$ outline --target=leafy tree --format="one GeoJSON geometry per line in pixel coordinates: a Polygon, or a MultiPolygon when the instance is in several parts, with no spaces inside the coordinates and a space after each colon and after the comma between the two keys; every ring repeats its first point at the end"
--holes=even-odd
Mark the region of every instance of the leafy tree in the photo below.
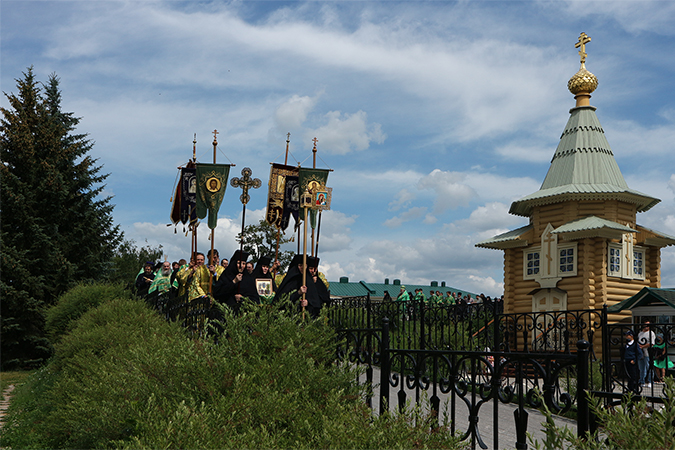
{"type": "Polygon", "coordinates": [[[44,336],[44,309],[55,302],[58,296],[78,281],[100,278],[123,236],[118,227],[113,225],[111,197],[101,197],[107,175],[100,173],[101,168],[89,154],[93,144],[86,135],[73,133],[80,119],[62,111],[58,76],[51,74],[46,84],[37,83],[31,66],[17,82],[18,94],[6,94],[10,107],[1,109],[0,133],[2,220],[0,232],[2,263],[0,282],[2,329],[2,368],[39,365],[50,355],[50,348],[44,336]]]}
{"type": "MultiPolygon", "coordinates": [[[[256,225],[244,226],[243,249],[251,254],[254,264],[263,256],[268,256],[274,258],[276,253],[277,241],[277,229],[263,219],[256,225]]],[[[283,234],[279,235],[279,247],[280,247],[278,259],[281,264],[282,270],[288,266],[293,257],[294,252],[281,250],[281,246],[292,241],[290,238],[285,238],[283,234]]],[[[237,234],[237,241],[241,243],[242,233],[237,234]]]]}
{"type": "Polygon", "coordinates": [[[110,268],[106,273],[106,280],[128,285],[133,284],[139,271],[147,261],[157,262],[162,259],[163,251],[162,245],[155,247],[148,245],[138,248],[133,240],[124,240],[115,251],[114,255],[111,260],[110,268]]]}

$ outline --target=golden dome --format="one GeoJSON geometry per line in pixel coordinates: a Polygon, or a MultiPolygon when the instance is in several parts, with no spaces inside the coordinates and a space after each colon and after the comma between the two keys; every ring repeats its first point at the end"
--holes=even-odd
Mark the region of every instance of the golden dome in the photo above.
{"type": "Polygon", "coordinates": [[[583,63],[580,69],[568,82],[568,88],[571,93],[575,95],[582,92],[591,93],[596,89],[598,85],[598,78],[586,69],[583,63]]]}

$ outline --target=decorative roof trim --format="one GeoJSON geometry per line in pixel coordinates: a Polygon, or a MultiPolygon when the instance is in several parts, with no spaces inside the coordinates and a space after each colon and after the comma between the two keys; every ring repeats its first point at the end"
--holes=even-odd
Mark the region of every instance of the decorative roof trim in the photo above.
{"type": "Polygon", "coordinates": [[[647,196],[636,191],[610,192],[559,192],[559,189],[554,188],[549,191],[555,191],[548,194],[543,191],[539,191],[512,203],[508,213],[525,217],[530,217],[533,208],[539,206],[560,203],[567,201],[596,200],[616,200],[637,205],[637,212],[645,212],[660,202],[660,199],[647,196]]]}
{"type": "Polygon", "coordinates": [[[666,247],[671,245],[675,245],[675,237],[650,229],[637,224],[638,232],[645,231],[648,233],[655,235],[644,239],[644,244],[649,246],[660,247],[658,248],[666,247]]]}
{"type": "Polygon", "coordinates": [[[595,216],[591,215],[586,217],[569,222],[559,227],[552,231],[553,234],[558,234],[566,240],[574,240],[586,238],[600,237],[610,239],[620,239],[623,234],[636,232],[636,230],[622,224],[595,216]]]}
{"type": "Polygon", "coordinates": [[[501,250],[505,249],[523,247],[528,246],[528,241],[520,238],[534,227],[530,224],[525,226],[493,237],[475,244],[475,247],[501,250]]]}

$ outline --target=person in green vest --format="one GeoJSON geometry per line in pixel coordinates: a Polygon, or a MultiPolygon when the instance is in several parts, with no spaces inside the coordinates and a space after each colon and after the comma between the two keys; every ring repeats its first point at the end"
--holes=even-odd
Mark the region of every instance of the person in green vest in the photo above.
{"type": "Polygon", "coordinates": [[[654,360],[653,364],[655,368],[655,372],[657,376],[659,382],[663,382],[665,378],[667,370],[672,369],[675,365],[669,358],[666,352],[664,340],[662,335],[656,335],[656,341],[653,346],[654,356],[654,360]]]}
{"type": "Polygon", "coordinates": [[[410,297],[404,285],[401,285],[400,291],[395,300],[399,303],[399,312],[400,316],[403,320],[407,320],[407,310],[410,297]]]}
{"type": "MultiPolygon", "coordinates": [[[[148,290],[148,294],[153,294],[156,290],[158,294],[165,294],[170,291],[172,286],[171,281],[171,277],[172,273],[171,264],[169,261],[165,261],[162,265],[162,267],[153,280],[148,290]]],[[[174,279],[174,283],[173,287],[176,288],[178,287],[178,282],[174,279]]]]}

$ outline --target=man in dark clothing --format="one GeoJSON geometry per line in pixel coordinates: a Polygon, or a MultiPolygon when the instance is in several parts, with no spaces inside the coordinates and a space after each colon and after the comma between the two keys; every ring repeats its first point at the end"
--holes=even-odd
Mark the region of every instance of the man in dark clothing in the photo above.
{"type": "Polygon", "coordinates": [[[638,365],[638,346],[634,339],[633,331],[627,330],[625,334],[627,342],[624,352],[623,360],[628,379],[628,390],[634,393],[638,393],[639,370],[638,365]]]}
{"type": "Polygon", "coordinates": [[[136,289],[137,291],[137,295],[143,297],[147,296],[149,288],[151,284],[155,277],[153,270],[154,270],[154,264],[151,262],[145,262],[144,269],[143,273],[139,274],[135,282],[136,289]]]}

